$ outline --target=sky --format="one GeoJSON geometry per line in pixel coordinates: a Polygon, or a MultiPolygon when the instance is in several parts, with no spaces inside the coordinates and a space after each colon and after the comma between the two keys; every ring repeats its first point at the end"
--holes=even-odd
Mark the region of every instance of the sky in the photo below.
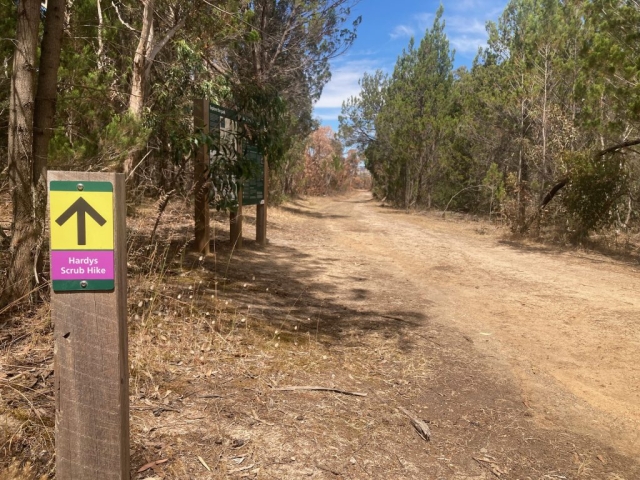
{"type": "Polygon", "coordinates": [[[347,53],[331,61],[332,80],[325,86],[321,97],[315,105],[314,114],[323,124],[331,126],[334,131],[338,131],[338,119],[343,101],[358,94],[360,90],[358,82],[365,72],[373,74],[378,68],[390,74],[398,57],[407,46],[412,35],[418,45],[424,34],[426,29],[432,27],[436,12],[441,2],[444,7],[445,32],[449,40],[451,49],[455,49],[455,66],[470,65],[479,48],[486,45],[487,36],[485,26],[488,20],[496,21],[506,6],[507,0],[425,0],[421,1],[409,0],[361,0],[352,10],[352,17],[362,16],[362,22],[358,28],[357,38],[347,53]]]}

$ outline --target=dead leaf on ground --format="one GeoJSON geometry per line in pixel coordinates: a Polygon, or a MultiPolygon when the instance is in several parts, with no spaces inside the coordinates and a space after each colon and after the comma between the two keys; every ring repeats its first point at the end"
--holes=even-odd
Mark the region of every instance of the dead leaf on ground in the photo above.
{"type": "Polygon", "coordinates": [[[197,457],[201,464],[210,472],[211,472],[211,469],[202,457],[199,456],[197,457]]]}
{"type": "Polygon", "coordinates": [[[169,460],[167,459],[159,459],[161,460],[156,460],[148,463],[144,465],[137,470],[137,473],[141,473],[147,470],[167,462],[169,460]]]}

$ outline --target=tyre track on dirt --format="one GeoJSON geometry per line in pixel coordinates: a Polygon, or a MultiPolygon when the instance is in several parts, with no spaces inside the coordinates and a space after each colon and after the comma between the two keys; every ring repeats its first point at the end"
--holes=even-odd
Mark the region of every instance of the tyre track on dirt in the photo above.
{"type": "Polygon", "coordinates": [[[507,241],[495,235],[477,235],[472,225],[407,214],[379,207],[368,200],[367,194],[361,194],[339,201],[315,198],[311,205],[327,217],[325,225],[342,248],[377,262],[380,269],[395,273],[395,281],[408,281],[413,298],[418,294],[429,307],[430,315],[442,325],[454,327],[474,341],[474,347],[489,357],[499,373],[507,369],[520,387],[523,400],[533,410],[537,423],[548,428],[566,428],[612,445],[631,456],[640,456],[640,372],[636,357],[640,349],[640,296],[640,274],[637,266],[626,265],[596,254],[581,254],[507,241]]]}

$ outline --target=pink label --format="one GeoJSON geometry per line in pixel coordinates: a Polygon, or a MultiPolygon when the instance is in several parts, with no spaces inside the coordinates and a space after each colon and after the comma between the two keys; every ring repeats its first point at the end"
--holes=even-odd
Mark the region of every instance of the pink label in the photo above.
{"type": "Polygon", "coordinates": [[[114,280],[114,251],[51,251],[51,280],[114,280]]]}

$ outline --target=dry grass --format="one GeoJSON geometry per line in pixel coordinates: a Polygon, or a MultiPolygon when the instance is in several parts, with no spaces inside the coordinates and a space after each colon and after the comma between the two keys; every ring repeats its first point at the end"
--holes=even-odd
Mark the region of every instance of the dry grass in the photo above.
{"type": "MultiPolygon", "coordinates": [[[[188,251],[190,219],[184,217],[182,208],[167,213],[155,244],[147,244],[153,209],[149,208],[130,221],[129,262],[129,343],[132,468],[137,478],[219,478],[242,472],[257,474],[254,468],[246,469],[248,457],[264,457],[255,444],[264,442],[276,449],[291,427],[298,430],[298,424],[319,436],[328,423],[332,431],[327,438],[340,449],[363,434],[370,423],[359,414],[361,400],[343,400],[337,395],[279,393],[283,401],[264,400],[272,387],[315,377],[312,383],[336,384],[336,374],[362,377],[366,366],[358,364],[340,365],[344,358],[327,333],[320,332],[317,320],[296,317],[292,312],[306,292],[294,292],[275,313],[265,311],[265,298],[278,284],[258,278],[234,259],[235,252],[224,249],[205,259],[188,251]],[[321,416],[312,422],[304,408],[289,399],[298,397],[317,398],[312,408],[321,416]],[[280,424],[284,418],[289,426],[272,430],[263,437],[251,431],[254,427],[280,424]],[[163,458],[169,460],[137,474],[139,467],[163,458]],[[334,422],[337,412],[342,412],[352,420],[334,422]]],[[[52,330],[46,306],[37,311],[14,314],[3,329],[0,378],[0,478],[22,479],[53,476],[54,427],[52,330]]],[[[314,449],[308,434],[296,441],[298,454],[314,449]]],[[[281,469],[296,477],[295,453],[290,454],[281,469]]],[[[219,217],[214,224],[224,246],[224,221],[219,217]]],[[[353,381],[354,389],[362,382],[353,381]]]]}
{"type": "MultiPolygon", "coordinates": [[[[52,470],[53,432],[54,417],[53,402],[53,365],[52,332],[47,308],[43,308],[31,315],[25,314],[23,318],[15,317],[3,325],[0,340],[1,349],[0,354],[0,454],[2,459],[0,468],[10,468],[6,471],[17,472],[13,458],[29,459],[30,463],[25,467],[22,478],[31,478],[27,474],[33,470],[43,473],[52,470]]],[[[8,478],[14,478],[7,472],[8,478]]]]}
{"type": "Polygon", "coordinates": [[[31,463],[27,461],[27,462],[22,464],[18,461],[14,461],[6,470],[0,472],[0,480],[33,480],[37,478],[40,480],[46,480],[47,476],[43,475],[39,477],[35,472],[31,463]]]}
{"type": "MultiPolygon", "coordinates": [[[[132,294],[133,304],[130,345],[132,430],[133,466],[145,465],[154,460],[166,458],[171,460],[157,467],[165,478],[226,478],[242,473],[256,476],[269,456],[280,472],[283,478],[294,478],[307,468],[303,459],[315,450],[312,437],[320,435],[342,449],[366,430],[368,423],[359,412],[361,400],[344,400],[335,395],[283,393],[277,395],[282,400],[268,399],[272,387],[315,377],[314,381],[335,385],[337,373],[364,376],[363,364],[342,365],[340,351],[310,318],[302,319],[291,313],[305,293],[292,297],[274,314],[265,312],[265,298],[276,286],[275,282],[258,278],[249,266],[234,261],[231,251],[218,251],[214,257],[205,259],[185,253],[179,240],[166,246],[161,254],[138,252],[157,266],[141,273],[132,294]],[[311,416],[304,405],[292,403],[299,396],[316,399],[311,416]],[[296,445],[285,458],[276,460],[286,439],[296,445]],[[293,440],[291,429],[304,428],[308,433],[293,440]]],[[[150,469],[138,476],[157,475],[150,469]]]]}

